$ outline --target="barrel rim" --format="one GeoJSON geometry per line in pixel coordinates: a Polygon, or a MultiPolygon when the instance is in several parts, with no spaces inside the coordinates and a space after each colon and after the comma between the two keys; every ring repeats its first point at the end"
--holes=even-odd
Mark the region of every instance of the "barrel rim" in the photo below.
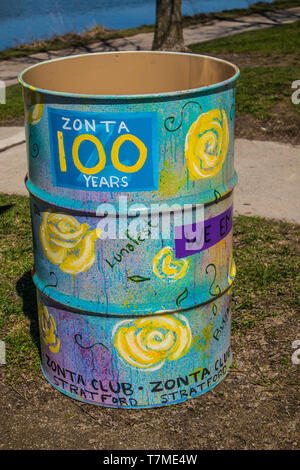
{"type": "Polygon", "coordinates": [[[240,74],[239,68],[234,64],[226,60],[203,54],[195,54],[166,51],[112,51],[108,52],[104,52],[80,54],[52,59],[29,66],[18,75],[18,81],[20,85],[33,91],[45,94],[68,98],[79,98],[89,99],[121,101],[140,100],[146,100],[158,98],[168,98],[183,97],[198,93],[203,93],[221,88],[235,82],[240,74]],[[197,57],[203,57],[212,59],[217,62],[223,63],[231,66],[235,72],[229,79],[208,86],[168,92],[155,93],[116,95],[84,94],[80,93],[60,92],[32,86],[23,79],[24,74],[33,69],[43,64],[55,62],[63,60],[70,60],[75,58],[84,56],[116,54],[116,52],[119,54],[141,54],[169,54],[182,56],[187,55],[197,57]]]}
{"type": "MultiPolygon", "coordinates": [[[[94,216],[97,211],[97,207],[102,201],[93,201],[90,206],[86,205],[85,201],[81,200],[72,200],[68,198],[63,198],[57,195],[53,195],[44,189],[39,188],[29,180],[28,174],[25,177],[25,185],[30,195],[44,203],[49,204],[67,211],[75,211],[84,215],[94,216]]],[[[238,180],[237,172],[234,172],[233,176],[227,184],[221,184],[204,192],[205,193],[192,194],[185,197],[186,204],[195,204],[195,198],[197,198],[197,204],[209,205],[217,202],[220,199],[215,197],[218,192],[221,198],[234,190],[238,180]],[[200,195],[204,195],[204,197],[200,197],[200,195]]],[[[171,198],[161,201],[163,202],[171,204],[177,203],[183,199],[176,197],[175,198],[171,198]]],[[[151,201],[139,201],[139,203],[150,208],[151,201]]],[[[141,208],[137,208],[141,215],[146,213],[141,208]]],[[[109,203],[113,205],[117,202],[110,199],[109,203]]],[[[124,215],[124,213],[119,213],[119,215],[124,215]]],[[[123,193],[128,195],[129,193],[123,193]]]]}
{"type": "MultiPolygon", "coordinates": [[[[30,196],[37,200],[44,205],[48,204],[53,208],[72,214],[76,211],[76,216],[91,217],[97,217],[97,210],[85,210],[82,208],[77,208],[65,206],[58,203],[58,199],[50,201],[35,193],[32,189],[33,185],[29,181],[27,173],[25,179],[25,185],[27,190],[30,196]]],[[[194,201],[195,195],[192,195],[193,199],[192,202],[186,204],[192,207],[188,210],[193,210],[197,204],[203,204],[204,208],[208,207],[221,202],[232,196],[235,186],[235,184],[226,191],[221,193],[219,191],[219,197],[216,195],[215,199],[207,201],[195,203],[194,201]]],[[[115,211],[111,213],[107,211],[107,216],[113,215],[118,219],[124,217],[128,218],[128,219],[132,218],[135,219],[136,215],[123,212],[116,213],[115,211]]],[[[167,199],[161,203],[177,204],[181,201],[180,197],[175,199],[167,199]]],[[[143,208],[138,208],[134,209],[141,214],[139,215],[146,215],[149,213],[143,211],[143,208]]],[[[151,209],[151,206],[147,207],[148,211],[151,209]]],[[[161,212],[156,212],[158,213],[153,213],[153,215],[159,214],[161,212]]],[[[172,211],[173,213],[180,211],[178,210],[172,211]]],[[[142,201],[141,203],[145,208],[145,205],[142,201]]],[[[165,212],[170,212],[168,211],[162,211],[165,212]]]]}
{"type": "MultiPolygon", "coordinates": [[[[172,315],[179,314],[202,308],[210,304],[215,302],[224,296],[227,295],[231,296],[231,290],[235,281],[235,279],[222,290],[219,294],[215,295],[208,299],[193,305],[181,308],[173,308],[157,310],[153,312],[149,312],[144,314],[139,313],[140,311],[135,314],[131,314],[128,312],[123,313],[105,312],[99,312],[99,306],[93,310],[86,308],[72,305],[68,301],[60,299],[56,296],[53,295],[53,286],[42,286],[43,282],[38,277],[33,267],[31,273],[32,280],[38,294],[48,300],[49,303],[56,308],[68,311],[75,314],[100,318],[115,318],[124,319],[126,318],[131,319],[151,317],[166,315],[172,315]],[[47,288],[51,290],[49,294],[45,292],[47,288]]],[[[67,298],[66,294],[64,294],[60,297],[67,298]]]]}

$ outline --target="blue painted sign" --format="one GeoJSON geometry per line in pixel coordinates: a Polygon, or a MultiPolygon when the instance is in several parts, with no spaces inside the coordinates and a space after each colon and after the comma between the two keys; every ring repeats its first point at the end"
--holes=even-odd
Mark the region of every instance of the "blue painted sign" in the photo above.
{"type": "Polygon", "coordinates": [[[157,122],[156,113],[128,113],[124,114],[102,113],[88,113],[50,108],[48,110],[53,184],[56,186],[81,190],[114,192],[149,191],[158,189],[158,157],[157,134],[157,122]]]}

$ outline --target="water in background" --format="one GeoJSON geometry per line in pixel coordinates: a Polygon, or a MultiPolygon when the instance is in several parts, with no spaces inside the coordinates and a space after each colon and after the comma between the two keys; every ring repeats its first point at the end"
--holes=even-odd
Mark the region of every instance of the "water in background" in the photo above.
{"type": "MultiPolygon", "coordinates": [[[[155,0],[21,0],[0,1],[0,50],[38,39],[46,39],[58,34],[63,34],[67,32],[81,32],[99,24],[111,29],[121,29],[138,26],[145,24],[153,24],[155,20],[155,0]]],[[[182,0],[182,11],[184,15],[192,15],[197,13],[212,12],[237,8],[246,8],[256,0],[182,0]]],[[[273,0],[265,0],[271,2],[273,0]]]]}

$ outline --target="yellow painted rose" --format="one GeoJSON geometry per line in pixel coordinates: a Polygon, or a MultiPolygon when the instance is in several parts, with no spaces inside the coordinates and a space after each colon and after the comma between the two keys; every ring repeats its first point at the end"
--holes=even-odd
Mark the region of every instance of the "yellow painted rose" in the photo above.
{"type": "Polygon", "coordinates": [[[187,319],[182,315],[177,314],[173,315],[155,316],[120,322],[115,329],[114,345],[123,359],[131,365],[140,368],[150,370],[159,369],[164,364],[166,360],[173,361],[183,357],[190,349],[192,342],[192,333],[187,319]]]}
{"type": "Polygon", "coordinates": [[[25,111],[25,115],[27,122],[31,124],[35,124],[39,122],[41,118],[43,113],[44,103],[44,99],[42,93],[34,92],[29,89],[25,89],[24,91],[25,111]]]}
{"type": "Polygon", "coordinates": [[[186,273],[189,266],[189,260],[185,259],[175,260],[173,258],[173,252],[171,247],[167,246],[162,249],[154,256],[153,263],[153,271],[155,275],[161,278],[166,278],[176,280],[184,277],[186,273]]]}
{"type": "Polygon", "coordinates": [[[56,323],[52,315],[48,313],[48,311],[46,307],[39,303],[38,310],[41,337],[46,345],[49,345],[49,349],[54,353],[58,353],[60,346],[60,341],[57,335],[56,327],[56,323]]]}
{"type": "Polygon", "coordinates": [[[89,225],[85,223],[81,224],[73,217],[68,214],[44,212],[42,222],[40,228],[40,238],[44,253],[49,260],[54,264],[58,265],[62,272],[74,275],[87,271],[94,263],[96,258],[94,253],[95,245],[95,241],[101,236],[101,229],[90,230],[89,225]]]}
{"type": "Polygon", "coordinates": [[[233,255],[231,255],[229,271],[228,276],[228,281],[229,285],[233,285],[232,284],[235,278],[236,274],[236,265],[234,260],[232,256],[233,255]]]}
{"type": "Polygon", "coordinates": [[[197,120],[192,124],[187,134],[185,144],[185,153],[189,174],[192,180],[197,180],[203,178],[208,178],[217,174],[221,169],[227,154],[229,142],[229,133],[227,116],[225,110],[214,109],[206,113],[201,114],[197,120]]]}

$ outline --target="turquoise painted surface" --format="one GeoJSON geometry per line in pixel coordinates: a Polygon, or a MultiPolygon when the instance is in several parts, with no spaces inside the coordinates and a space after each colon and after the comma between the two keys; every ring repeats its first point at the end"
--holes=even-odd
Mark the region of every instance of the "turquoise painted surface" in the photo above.
{"type": "MultiPolygon", "coordinates": [[[[143,113],[151,113],[155,117],[155,146],[152,150],[158,158],[158,190],[136,191],[129,187],[127,194],[129,203],[144,204],[147,208],[152,203],[164,201],[169,203],[178,202],[193,203],[197,197],[197,203],[205,203],[214,200],[216,191],[221,195],[228,193],[236,184],[237,178],[234,169],[234,130],[235,78],[222,86],[209,87],[191,92],[182,92],[142,97],[115,97],[107,98],[67,96],[58,96],[54,94],[42,94],[29,88],[23,88],[26,108],[26,132],[28,163],[28,176],[27,187],[32,194],[50,203],[66,208],[92,212],[96,212],[99,203],[109,203],[116,204],[120,196],[124,195],[124,187],[119,192],[115,185],[110,183],[111,192],[105,182],[104,191],[101,190],[101,172],[94,173],[86,184],[86,189],[76,190],[57,184],[59,173],[70,173],[74,164],[74,155],[70,155],[72,147],[77,135],[88,134],[101,143],[98,126],[94,132],[91,128],[92,118],[90,113],[94,113],[94,121],[99,122],[103,121],[102,116],[109,114],[112,118],[128,114],[143,113]],[[218,134],[228,132],[228,148],[220,169],[209,177],[195,179],[189,170],[186,146],[189,133],[201,116],[206,123],[208,131],[213,121],[218,123],[219,128],[215,133],[218,142],[218,134]],[[63,143],[61,148],[67,153],[65,157],[66,170],[62,167],[56,169],[57,175],[53,175],[53,159],[57,157],[59,142],[57,128],[61,133],[63,143]],[[61,112],[60,128],[55,127],[56,135],[53,134],[49,124],[49,110],[61,112]],[[69,120],[67,124],[72,130],[63,128],[71,112],[75,113],[82,126],[78,131],[74,131],[74,120],[69,120]],[[92,188],[92,178],[99,187],[99,192],[92,188]],[[66,143],[71,131],[73,140],[69,145],[66,143]],[[88,131],[84,124],[87,120],[89,124],[88,131]],[[63,114],[65,110],[66,114],[65,120],[63,114]]],[[[87,142],[91,145],[88,150],[86,141],[78,148],[78,158],[86,168],[95,149],[95,143],[87,142]]],[[[106,165],[104,169],[111,168],[111,176],[116,177],[116,169],[113,165],[109,150],[106,154],[106,165]]],[[[129,121],[124,120],[125,127],[120,131],[120,135],[131,134],[129,121]]],[[[123,172],[123,177],[130,178],[130,174],[123,172]]],[[[207,140],[205,145],[211,145],[213,141],[207,140]]]]}
{"type": "MultiPolygon", "coordinates": [[[[232,207],[233,196],[231,192],[225,199],[204,207],[204,218],[207,225],[216,216],[221,216],[217,229],[223,233],[223,238],[208,249],[194,253],[181,259],[176,259],[175,244],[176,217],[171,223],[169,237],[163,239],[163,232],[159,232],[158,221],[142,218],[142,228],[136,235],[132,235],[133,223],[132,218],[122,219],[124,239],[105,239],[97,238],[90,251],[79,255],[71,265],[68,260],[73,256],[72,248],[66,251],[62,259],[56,252],[65,239],[63,230],[51,235],[51,226],[58,221],[53,220],[53,216],[68,221],[69,214],[39,201],[31,196],[31,208],[32,216],[35,268],[34,281],[39,289],[52,298],[65,305],[70,305],[81,310],[102,314],[119,315],[148,315],[158,311],[189,308],[211,299],[227,289],[231,283],[230,276],[232,269],[232,220],[226,229],[225,213],[232,207]],[[88,265],[92,255],[95,262],[85,271],[79,271],[83,266],[79,258],[84,257],[84,265],[88,265]],[[49,236],[50,245],[45,241],[49,236]],[[150,238],[157,235],[157,239],[150,238]]],[[[73,214],[76,218],[78,234],[85,224],[88,228],[87,233],[78,236],[77,251],[83,244],[85,239],[94,232],[101,219],[93,216],[73,214]]],[[[111,217],[111,221],[119,233],[121,221],[116,217],[111,217]]],[[[179,215],[178,222],[180,228],[184,219],[179,215]]]]}

